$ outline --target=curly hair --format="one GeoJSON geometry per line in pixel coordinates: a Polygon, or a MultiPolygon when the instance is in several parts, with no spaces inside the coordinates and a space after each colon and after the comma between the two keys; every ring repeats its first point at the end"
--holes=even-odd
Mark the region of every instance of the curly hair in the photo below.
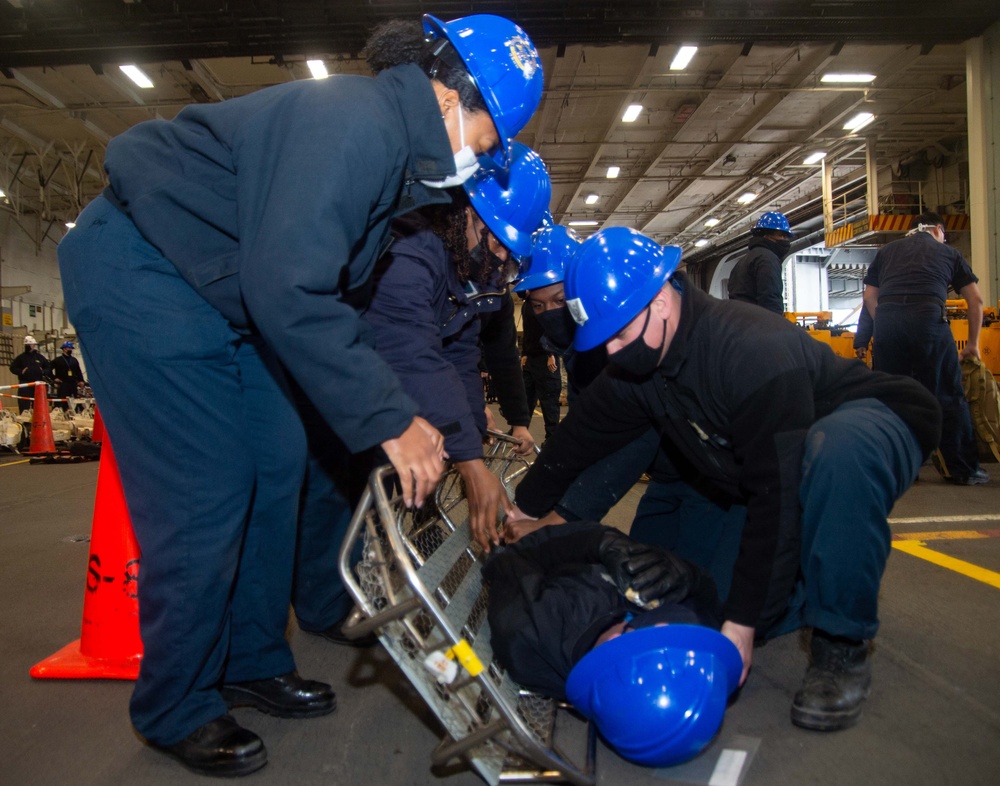
{"type": "Polygon", "coordinates": [[[449,204],[438,204],[422,209],[428,219],[431,231],[441,239],[455,265],[459,280],[463,285],[472,280],[481,287],[487,285],[488,271],[475,264],[468,248],[467,225],[467,215],[466,208],[471,204],[463,188],[448,189],[453,201],[449,204]]]}
{"type": "Polygon", "coordinates": [[[380,24],[373,31],[360,54],[367,62],[373,73],[377,74],[381,71],[401,64],[420,64],[426,54],[426,46],[421,25],[417,22],[395,19],[380,24]]]}
{"type": "Polygon", "coordinates": [[[426,39],[421,23],[397,19],[382,23],[374,29],[361,53],[374,74],[398,65],[411,64],[419,65],[427,76],[458,92],[462,107],[468,112],[487,111],[487,107],[478,88],[461,59],[447,39],[426,39]]]}

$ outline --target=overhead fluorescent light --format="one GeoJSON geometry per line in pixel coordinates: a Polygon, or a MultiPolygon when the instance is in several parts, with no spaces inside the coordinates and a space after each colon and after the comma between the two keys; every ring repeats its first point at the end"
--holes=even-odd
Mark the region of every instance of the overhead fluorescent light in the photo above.
{"type": "Polygon", "coordinates": [[[595,193],[592,193],[587,196],[585,200],[585,204],[590,205],[596,204],[599,199],[599,195],[595,193]]]}
{"type": "Polygon", "coordinates": [[[606,177],[609,179],[613,179],[618,177],[620,172],[620,167],[616,166],[609,166],[607,170],[606,177]]]}
{"type": "Polygon", "coordinates": [[[700,248],[708,245],[709,241],[703,238],[700,238],[694,242],[694,246],[700,248]]]}
{"type": "Polygon", "coordinates": [[[595,220],[578,220],[574,221],[569,221],[568,224],[571,227],[583,227],[596,226],[600,223],[595,220]]]}
{"type": "Polygon", "coordinates": [[[737,198],[737,202],[741,204],[748,204],[755,200],[758,195],[752,192],[746,192],[737,198]]]}
{"type": "Polygon", "coordinates": [[[143,71],[136,66],[131,65],[121,65],[120,70],[132,81],[141,88],[148,89],[154,87],[154,84],[150,79],[143,71]]]}
{"type": "Polygon", "coordinates": [[[72,221],[69,221],[65,223],[65,227],[68,229],[73,229],[76,225],[76,223],[72,221]]]}
{"type": "Polygon", "coordinates": [[[720,223],[720,219],[714,217],[710,217],[704,222],[704,226],[710,228],[715,226],[720,223]]]}
{"type": "Polygon", "coordinates": [[[863,73],[828,73],[821,76],[820,81],[824,83],[870,83],[876,79],[876,75],[863,73]]]}
{"type": "Polygon", "coordinates": [[[819,162],[826,157],[827,153],[824,151],[816,151],[804,159],[804,165],[811,165],[815,164],[819,162]]]}
{"type": "Polygon", "coordinates": [[[5,192],[1,189],[0,190],[0,198],[2,198],[6,197],[6,196],[5,192]]]}
{"type": "Polygon", "coordinates": [[[843,126],[844,129],[852,132],[857,131],[873,122],[875,118],[874,114],[867,112],[861,112],[856,115],[843,126]]]}
{"type": "Polygon", "coordinates": [[[313,78],[318,79],[328,78],[329,74],[324,61],[322,60],[307,60],[306,63],[311,73],[313,78]]]}
{"type": "Polygon", "coordinates": [[[686,68],[697,51],[698,46],[681,46],[672,61],[669,67],[670,70],[682,70],[686,68]]]}
{"type": "Polygon", "coordinates": [[[643,109],[643,106],[639,104],[630,104],[622,117],[622,122],[630,123],[635,121],[643,109]]]}

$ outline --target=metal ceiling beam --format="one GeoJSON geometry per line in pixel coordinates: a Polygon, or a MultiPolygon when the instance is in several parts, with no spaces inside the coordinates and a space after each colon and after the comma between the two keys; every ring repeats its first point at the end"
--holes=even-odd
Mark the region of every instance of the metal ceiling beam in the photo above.
{"type": "MultiPolygon", "coordinates": [[[[757,105],[749,119],[743,123],[734,136],[740,138],[750,134],[761,125],[782,100],[783,96],[777,95],[768,95],[757,105]]],[[[793,72],[788,74],[790,81],[799,85],[830,60],[829,52],[822,51],[807,59],[804,63],[800,62],[793,72]]],[[[681,196],[690,187],[686,184],[682,184],[664,196],[660,203],[649,211],[650,217],[638,228],[643,232],[660,212],[681,196]]],[[[739,143],[726,146],[722,151],[712,143],[716,150],[716,159],[703,168],[700,172],[705,173],[722,164],[726,157],[734,152],[739,143]]],[[[745,181],[740,187],[750,190],[761,168],[759,165],[756,171],[745,172],[745,181]]],[[[688,122],[694,121],[701,111],[707,112],[712,111],[707,102],[703,102],[688,122]]],[[[681,137],[684,128],[676,135],[681,137]]],[[[690,212],[697,212],[696,208],[690,212]]],[[[751,210],[748,206],[747,213],[751,210]]]]}
{"type": "MultiPolygon", "coordinates": [[[[608,147],[608,138],[621,122],[625,102],[631,103],[631,99],[627,97],[617,108],[613,116],[605,126],[604,133],[599,137],[602,141],[598,144],[589,164],[584,168],[578,185],[570,199],[570,206],[581,196],[581,192],[591,170],[598,166],[608,147]]],[[[632,87],[625,95],[630,96],[643,93],[643,89],[640,82],[649,64],[649,58],[648,53],[638,59],[632,78],[632,87]]],[[[590,213],[598,213],[598,208],[592,208],[588,213],[585,209],[584,219],[589,219],[593,217],[590,213]]],[[[599,212],[605,213],[609,211],[602,205],[599,212]]]]}
{"type": "MultiPolygon", "coordinates": [[[[811,143],[819,144],[828,130],[837,128],[836,137],[840,140],[844,139],[843,132],[839,128],[841,121],[858,103],[842,99],[828,107],[824,113],[825,121],[821,127],[815,129],[800,143],[803,147],[811,143]]],[[[889,74],[883,82],[891,88],[906,78],[904,70],[921,56],[915,50],[903,50],[879,67],[878,72],[889,74]]],[[[719,213],[722,206],[733,198],[740,189],[735,190],[717,201],[706,210],[693,211],[698,214],[673,237],[681,243],[687,237],[703,234],[700,230],[704,218],[711,213],[719,213]]],[[[790,191],[802,186],[812,175],[803,178],[793,177],[787,188],[775,193],[761,194],[754,204],[765,204],[767,200],[777,201],[790,191]]],[[[758,173],[775,172],[794,150],[789,150],[777,159],[766,164],[758,173]]],[[[687,188],[686,184],[668,199],[665,204],[678,200],[687,188]]],[[[831,150],[829,160],[847,155],[840,144],[841,150],[838,154],[831,150]]],[[[748,207],[741,212],[748,214],[757,211],[748,207]]],[[[754,182],[748,177],[745,185],[750,186],[754,182]]],[[[924,137],[922,144],[932,144],[924,137]]],[[[867,92],[875,94],[874,88],[867,92]]],[[[730,207],[726,212],[734,213],[730,207]]],[[[888,119],[895,118],[893,113],[888,119]]]]}
{"type": "Polygon", "coordinates": [[[360,51],[373,25],[391,18],[417,19],[427,9],[447,19],[474,13],[497,13],[518,20],[540,46],[633,43],[648,45],[689,42],[720,43],[772,42],[790,44],[808,40],[835,43],[849,41],[916,43],[926,47],[934,43],[959,42],[980,34],[1000,17],[998,6],[985,0],[952,0],[944,10],[939,2],[926,0],[864,2],[847,0],[775,0],[771,2],[718,3],[699,0],[537,0],[533,2],[439,2],[430,5],[419,0],[377,3],[366,0],[257,0],[252,3],[206,3],[201,0],[145,0],[141,3],[123,3],[118,0],[78,0],[72,3],[8,3],[0,3],[0,66],[12,67],[170,60],[214,57],[360,51]]]}

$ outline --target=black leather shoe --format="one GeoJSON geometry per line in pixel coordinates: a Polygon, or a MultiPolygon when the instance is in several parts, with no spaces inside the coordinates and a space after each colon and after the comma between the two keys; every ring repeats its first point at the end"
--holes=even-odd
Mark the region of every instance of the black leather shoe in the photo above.
{"type": "Polygon", "coordinates": [[[330,627],[324,630],[308,630],[300,627],[300,630],[311,635],[321,637],[333,643],[346,646],[362,649],[374,647],[378,642],[377,636],[373,634],[368,634],[359,638],[353,639],[346,636],[343,631],[344,620],[343,620],[330,627]]]}
{"type": "Polygon", "coordinates": [[[262,768],[267,762],[267,753],[261,738],[249,730],[240,726],[232,716],[224,715],[205,724],[176,744],[167,746],[152,744],[153,747],[174,757],[190,770],[201,774],[223,777],[233,777],[246,775],[262,768]]]}
{"type": "Polygon", "coordinates": [[[249,706],[271,715],[287,718],[303,718],[323,716],[332,712],[336,709],[336,697],[329,684],[301,678],[296,671],[287,674],[265,679],[223,685],[220,692],[230,708],[249,706]]]}
{"type": "Polygon", "coordinates": [[[856,642],[834,637],[814,629],[811,646],[812,661],[801,686],[794,698],[791,710],[791,720],[796,726],[817,731],[835,731],[853,726],[861,716],[864,703],[871,691],[871,667],[868,641],[856,642]]]}

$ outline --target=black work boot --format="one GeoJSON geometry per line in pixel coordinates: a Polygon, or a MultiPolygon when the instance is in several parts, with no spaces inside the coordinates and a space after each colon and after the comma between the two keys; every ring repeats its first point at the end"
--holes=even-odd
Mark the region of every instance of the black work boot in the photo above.
{"type": "Polygon", "coordinates": [[[848,728],[860,719],[864,700],[869,696],[871,688],[871,667],[868,641],[856,641],[835,637],[817,629],[813,631],[811,646],[811,662],[799,691],[795,695],[791,709],[791,720],[798,727],[820,731],[833,731],[848,728]]]}

